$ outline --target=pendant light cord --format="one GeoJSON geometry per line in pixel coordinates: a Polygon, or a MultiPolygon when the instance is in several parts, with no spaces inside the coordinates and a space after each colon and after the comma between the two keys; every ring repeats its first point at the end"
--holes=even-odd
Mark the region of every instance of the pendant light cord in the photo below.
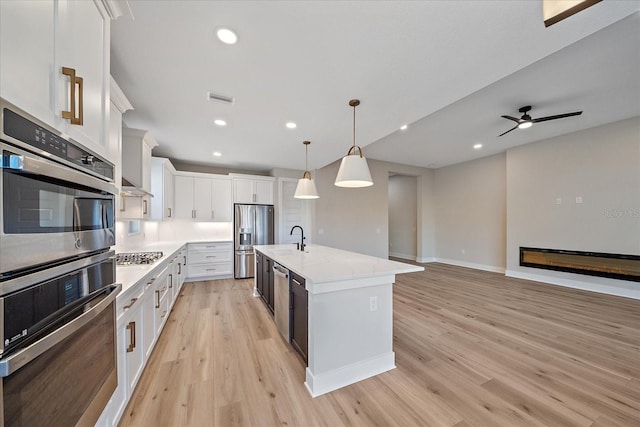
{"type": "Polygon", "coordinates": [[[354,155],[355,153],[355,149],[356,145],[355,140],[355,132],[356,114],[356,105],[354,105],[353,108],[353,143],[354,155]]]}
{"type": "Polygon", "coordinates": [[[305,171],[308,171],[308,144],[305,144],[305,171]]]}

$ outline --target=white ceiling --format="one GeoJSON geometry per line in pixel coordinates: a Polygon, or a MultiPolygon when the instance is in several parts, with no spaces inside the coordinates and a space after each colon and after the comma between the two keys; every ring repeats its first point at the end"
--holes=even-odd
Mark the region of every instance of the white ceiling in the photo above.
{"type": "Polygon", "coordinates": [[[284,1],[130,1],[135,20],[121,18],[112,25],[112,74],[136,109],[125,114],[126,125],[150,130],[161,144],[153,153],[185,162],[251,170],[304,167],[303,140],[311,140],[309,166],[316,169],[344,156],[351,143],[352,110],[347,103],[352,97],[362,100],[357,110],[356,140],[367,157],[426,167],[438,167],[500,152],[510,147],[630,117],[640,115],[640,1],[604,1],[548,28],[543,27],[541,2],[535,1],[284,1]],[[582,116],[547,122],[497,138],[513,124],[499,115],[519,116],[518,107],[532,105],[531,116],[537,117],[584,110],[582,116]],[[224,45],[215,38],[215,29],[222,26],[234,29],[240,38],[235,46],[224,45]],[[207,90],[236,97],[232,106],[206,100],[207,90]],[[223,117],[229,125],[217,128],[212,122],[223,117]],[[295,121],[299,127],[292,130],[285,128],[286,121],[295,121]],[[485,148],[477,151],[470,147],[479,141],[485,148]],[[397,129],[405,123],[411,124],[405,132],[397,129]],[[212,151],[222,151],[223,157],[212,157],[212,151]]]}

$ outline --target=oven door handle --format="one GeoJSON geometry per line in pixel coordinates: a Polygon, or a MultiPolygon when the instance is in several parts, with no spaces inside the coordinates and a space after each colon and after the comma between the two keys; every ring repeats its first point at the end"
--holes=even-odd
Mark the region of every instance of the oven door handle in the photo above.
{"type": "Polygon", "coordinates": [[[9,153],[9,157],[8,161],[3,167],[7,169],[25,172],[31,174],[44,176],[79,184],[90,188],[94,188],[112,194],[117,194],[117,190],[114,184],[109,183],[76,170],[69,167],[59,166],[51,162],[33,157],[24,151],[17,153],[9,153]]]}
{"type": "Polygon", "coordinates": [[[0,377],[7,377],[68,337],[99,315],[103,311],[115,300],[122,287],[118,282],[110,286],[111,291],[109,295],[95,306],[75,319],[29,346],[0,361],[0,377]]]}

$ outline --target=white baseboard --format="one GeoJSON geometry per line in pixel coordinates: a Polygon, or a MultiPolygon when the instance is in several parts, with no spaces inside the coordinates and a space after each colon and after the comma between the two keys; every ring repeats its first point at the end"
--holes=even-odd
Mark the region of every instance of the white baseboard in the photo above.
{"type": "Polygon", "coordinates": [[[508,277],[518,278],[523,279],[541,282],[549,284],[584,290],[624,297],[640,300],[640,286],[636,289],[632,289],[592,283],[569,279],[547,276],[547,275],[527,273],[513,270],[507,270],[505,274],[508,277]]]}
{"type": "Polygon", "coordinates": [[[434,257],[430,257],[422,258],[416,257],[416,262],[421,263],[427,263],[436,262],[436,258],[434,257]]]}
{"type": "Polygon", "coordinates": [[[313,398],[357,382],[366,379],[395,368],[395,354],[393,351],[370,359],[345,366],[326,373],[322,373],[312,374],[309,368],[306,369],[306,377],[305,386],[313,398]]]}
{"type": "Polygon", "coordinates": [[[394,252],[389,252],[389,256],[403,259],[407,260],[416,261],[416,256],[402,253],[394,252]]]}
{"type": "Polygon", "coordinates": [[[435,262],[470,268],[486,271],[500,273],[505,274],[505,268],[503,267],[492,266],[483,264],[472,263],[458,260],[441,258],[435,258],[435,262]]]}

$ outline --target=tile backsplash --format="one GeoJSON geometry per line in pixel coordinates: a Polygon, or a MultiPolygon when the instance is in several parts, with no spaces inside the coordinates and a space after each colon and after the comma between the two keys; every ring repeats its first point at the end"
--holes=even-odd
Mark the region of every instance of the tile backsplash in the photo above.
{"type": "Polygon", "coordinates": [[[129,233],[129,221],[116,221],[116,251],[120,251],[143,250],[145,245],[159,241],[222,240],[233,240],[233,227],[231,222],[199,222],[165,221],[160,222],[150,221],[140,221],[140,231],[133,234],[129,233]]]}

